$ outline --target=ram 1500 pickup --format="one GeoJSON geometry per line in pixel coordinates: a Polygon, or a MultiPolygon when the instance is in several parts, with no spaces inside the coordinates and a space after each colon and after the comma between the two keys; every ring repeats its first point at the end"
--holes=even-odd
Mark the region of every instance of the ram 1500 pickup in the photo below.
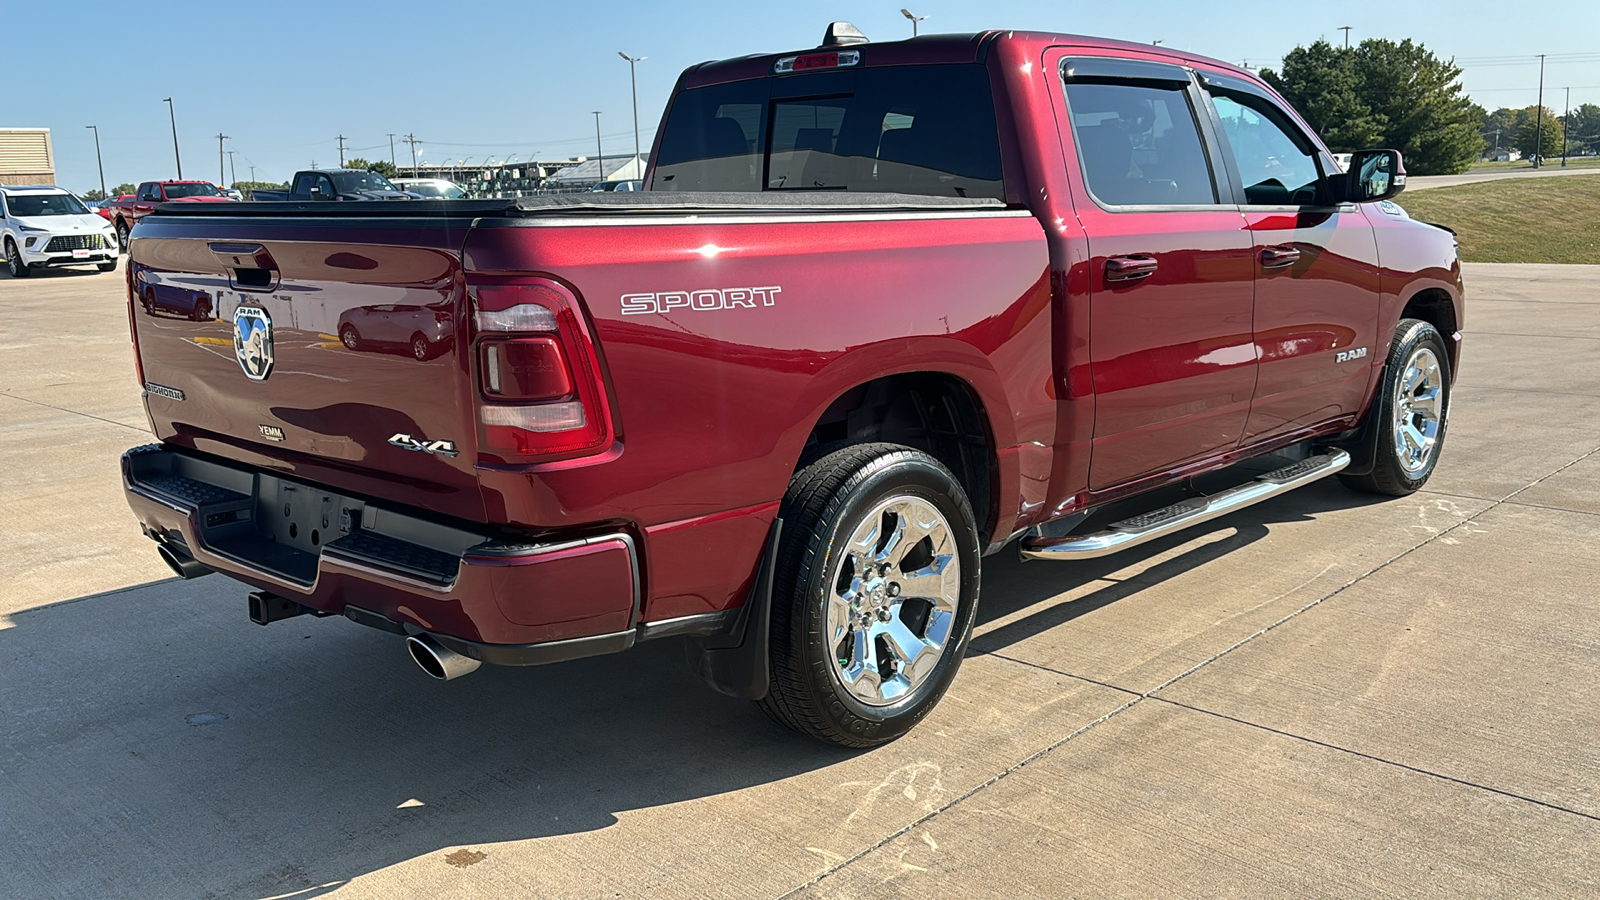
{"type": "Polygon", "coordinates": [[[333,169],[329,170],[304,170],[296,173],[289,190],[259,189],[252,191],[252,200],[264,202],[301,201],[345,201],[408,200],[417,199],[417,195],[401,190],[379,173],[362,170],[333,169]]]}
{"type": "Polygon", "coordinates": [[[225,195],[212,183],[201,181],[150,181],[141,184],[136,194],[122,196],[105,204],[101,214],[113,223],[121,248],[127,250],[129,232],[139,220],[154,210],[157,205],[169,202],[203,203],[212,202],[231,202],[232,198],[225,195]]]}
{"type": "Polygon", "coordinates": [[[139,373],[156,442],[122,458],[127,496],[144,530],[179,575],[221,572],[248,584],[251,619],[336,614],[399,635],[428,674],[449,680],[484,664],[526,665],[626,650],[638,641],[687,635],[694,671],[722,692],[755,700],[775,719],[826,741],[861,747],[895,738],[927,714],[954,678],[974,623],[982,558],[1015,543],[1027,558],[1074,561],[1130,547],[1332,474],[1356,490],[1401,496],[1422,486],[1439,461],[1461,341],[1462,283],[1452,234],[1412,219],[1390,201],[1405,179],[1394,150],[1356,152],[1347,175],[1286,102],[1246,70],[1171,49],[1062,35],[998,32],[872,44],[835,25],[821,48],[697,65],[682,73],[659,131],[644,192],[499,201],[163,205],[134,233],[128,277],[139,373]],[[1128,499],[1270,454],[1233,488],[1128,514],[1128,499]],[[420,310],[417,352],[367,353],[372,309],[420,310]],[[206,293],[214,313],[194,323],[137,302],[147,290],[206,293]]]}

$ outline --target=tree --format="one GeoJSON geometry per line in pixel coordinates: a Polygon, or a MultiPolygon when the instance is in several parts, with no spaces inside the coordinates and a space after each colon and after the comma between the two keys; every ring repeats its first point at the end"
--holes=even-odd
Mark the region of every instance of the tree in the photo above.
{"type": "Polygon", "coordinates": [[[1517,127],[1521,111],[1508,108],[1499,108],[1493,112],[1484,114],[1480,133],[1488,149],[1515,148],[1517,127]]]}
{"type": "Polygon", "coordinates": [[[127,194],[133,194],[137,192],[137,185],[130,183],[121,183],[111,190],[111,197],[118,197],[127,194]]]}
{"type": "Polygon", "coordinates": [[[267,181],[236,181],[230,187],[240,191],[249,199],[255,189],[288,189],[290,186],[288,182],[279,183],[267,181]]]}
{"type": "Polygon", "coordinates": [[[83,192],[81,195],[84,199],[92,202],[99,201],[106,199],[106,195],[100,189],[96,188],[83,192]]]}
{"type": "Polygon", "coordinates": [[[1261,76],[1290,102],[1335,152],[1347,152],[1376,146],[1381,141],[1386,124],[1358,94],[1361,80],[1353,64],[1355,59],[1353,51],[1336,48],[1323,39],[1307,47],[1297,47],[1284,58],[1282,75],[1271,70],[1262,70],[1261,76]]]}
{"type": "Polygon", "coordinates": [[[398,171],[395,165],[386,161],[369,161],[362,158],[352,158],[345,163],[347,168],[364,170],[377,173],[387,178],[393,178],[398,176],[398,171]]]}
{"type": "Polygon", "coordinates": [[[1568,153],[1574,155],[1590,152],[1600,152],[1600,105],[1585,103],[1574,109],[1564,119],[1567,129],[1568,153]]]}
{"type": "Polygon", "coordinates": [[[1536,154],[1544,157],[1559,156],[1561,143],[1560,123],[1551,109],[1530,107],[1520,111],[1516,145],[1526,159],[1536,154]]]}
{"type": "Polygon", "coordinates": [[[1360,94],[1375,114],[1385,119],[1384,145],[1402,151],[1408,172],[1420,175],[1461,173],[1480,155],[1484,143],[1478,131],[1481,121],[1460,83],[1461,69],[1408,39],[1398,43],[1384,39],[1366,39],[1354,50],[1356,69],[1361,79],[1360,94]]]}
{"type": "Polygon", "coordinates": [[[1443,174],[1464,171],[1482,150],[1483,111],[1466,97],[1458,80],[1462,70],[1408,39],[1400,42],[1370,38],[1351,50],[1338,49],[1322,40],[1286,55],[1282,74],[1265,69],[1261,76],[1282,93],[1335,151],[1383,147],[1401,150],[1410,174],[1443,174]]]}

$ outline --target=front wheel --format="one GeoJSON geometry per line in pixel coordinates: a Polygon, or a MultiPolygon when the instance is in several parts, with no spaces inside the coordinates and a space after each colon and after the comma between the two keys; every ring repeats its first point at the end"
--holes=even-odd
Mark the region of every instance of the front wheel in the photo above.
{"type": "Polygon", "coordinates": [[[784,529],[772,602],[770,691],[759,705],[774,720],[824,741],[846,747],[870,747],[902,736],[933,709],[953,680],[966,649],[979,596],[979,536],[965,491],[945,467],[925,453],[900,445],[875,443],[844,448],[821,458],[793,476],[783,504],[784,529]]]}
{"type": "Polygon", "coordinates": [[[353,351],[361,349],[361,341],[358,333],[354,326],[346,324],[340,329],[340,339],[342,344],[348,349],[353,351]]]}
{"type": "Polygon", "coordinates": [[[419,334],[412,336],[411,343],[411,351],[415,360],[420,361],[424,361],[428,360],[431,354],[431,348],[425,337],[419,334]]]}
{"type": "Polygon", "coordinates": [[[97,264],[97,270],[101,272],[113,272],[117,267],[117,262],[110,262],[97,264]]]}
{"type": "Polygon", "coordinates": [[[1446,433],[1451,385],[1448,355],[1443,336],[1429,323],[1414,318],[1400,321],[1385,366],[1379,392],[1368,415],[1378,417],[1371,423],[1377,430],[1375,452],[1370,473],[1338,476],[1345,485],[1358,491],[1404,497],[1424,486],[1436,466],[1446,433]]]}
{"type": "Polygon", "coordinates": [[[31,274],[31,266],[24,262],[19,250],[14,241],[7,239],[5,248],[8,273],[14,278],[25,278],[31,274]]]}

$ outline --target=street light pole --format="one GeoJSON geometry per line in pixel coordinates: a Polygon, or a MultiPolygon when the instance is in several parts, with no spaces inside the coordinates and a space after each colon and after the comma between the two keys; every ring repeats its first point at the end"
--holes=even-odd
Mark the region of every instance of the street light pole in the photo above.
{"type": "Polygon", "coordinates": [[[1349,50],[1349,45],[1351,26],[1343,26],[1337,29],[1344,32],[1344,49],[1349,50]]]}
{"type": "Polygon", "coordinates": [[[1568,121],[1570,118],[1570,87],[1565,88],[1566,96],[1564,103],[1564,115],[1562,121],[1562,167],[1567,167],[1567,145],[1568,121]]]}
{"type": "Polygon", "coordinates": [[[105,181],[103,171],[103,163],[101,155],[100,143],[98,139],[98,130],[96,125],[90,125],[85,127],[94,131],[97,157],[97,165],[99,170],[102,198],[102,202],[107,198],[105,181]]]}
{"type": "Polygon", "coordinates": [[[1538,102],[1536,106],[1536,135],[1534,153],[1534,162],[1533,166],[1536,170],[1542,166],[1542,124],[1543,116],[1542,95],[1545,55],[1539,55],[1540,63],[1538,102]]]}
{"type": "Polygon", "coordinates": [[[228,159],[228,163],[230,178],[230,184],[237,184],[236,170],[234,158],[235,151],[227,151],[228,159]]]}
{"type": "MultiPolygon", "coordinates": [[[[619,50],[619,55],[630,63],[630,73],[632,85],[633,109],[636,159],[642,167],[641,149],[639,132],[637,95],[636,66],[637,62],[645,60],[643,56],[635,58],[619,50]]],[[[639,174],[642,178],[643,173],[641,168],[639,174]]]]}
{"type": "Polygon", "coordinates": [[[601,111],[592,111],[595,117],[597,144],[597,166],[598,174],[597,183],[605,181],[605,177],[603,167],[603,146],[601,140],[601,134],[600,121],[601,111]]]}
{"type": "Polygon", "coordinates": [[[171,121],[175,158],[177,169],[177,178],[182,181],[181,157],[175,123],[175,113],[172,98],[163,98],[169,104],[169,117],[171,121]]]}
{"type": "Polygon", "coordinates": [[[901,11],[904,17],[911,21],[913,28],[913,37],[918,36],[918,23],[930,17],[928,16],[915,16],[909,9],[903,8],[901,11]]]}
{"type": "Polygon", "coordinates": [[[386,136],[388,136],[391,149],[391,167],[396,167],[395,157],[394,140],[395,135],[391,133],[386,136]]]}

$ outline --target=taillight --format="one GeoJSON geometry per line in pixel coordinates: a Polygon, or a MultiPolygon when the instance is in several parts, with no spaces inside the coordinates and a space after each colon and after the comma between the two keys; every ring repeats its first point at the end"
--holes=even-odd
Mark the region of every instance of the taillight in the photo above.
{"type": "Polygon", "coordinates": [[[530,283],[474,286],[472,290],[480,457],[492,462],[517,463],[574,457],[603,450],[614,439],[610,411],[600,378],[594,343],[580,315],[576,298],[556,282],[540,280],[530,283]]]}

